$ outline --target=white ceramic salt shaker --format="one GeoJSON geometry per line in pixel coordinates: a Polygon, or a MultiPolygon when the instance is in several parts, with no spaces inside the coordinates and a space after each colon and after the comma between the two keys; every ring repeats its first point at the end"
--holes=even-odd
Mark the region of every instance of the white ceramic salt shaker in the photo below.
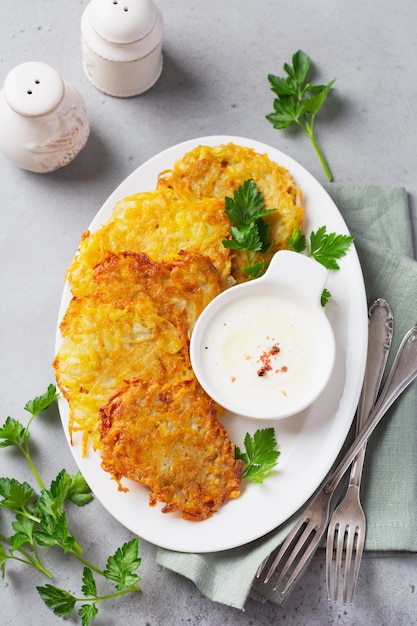
{"type": "Polygon", "coordinates": [[[147,91],[158,79],[162,70],[162,48],[163,20],[160,12],[153,0],[91,0],[84,11],[81,20],[81,39],[84,71],[92,84],[101,91],[109,95],[120,97],[131,97],[147,91]]]}
{"type": "Polygon", "coordinates": [[[38,173],[50,172],[70,162],[84,146],[88,138],[90,128],[85,103],[77,90],[61,78],[60,74],[49,65],[39,62],[28,62],[17,66],[9,72],[0,93],[0,150],[8,159],[21,168],[38,173]]]}

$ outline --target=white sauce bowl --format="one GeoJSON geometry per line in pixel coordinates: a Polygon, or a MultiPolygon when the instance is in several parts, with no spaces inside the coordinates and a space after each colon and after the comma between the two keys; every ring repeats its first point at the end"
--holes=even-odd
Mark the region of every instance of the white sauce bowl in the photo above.
{"type": "Polygon", "coordinates": [[[190,357],[194,372],[202,387],[219,404],[229,411],[246,417],[262,419],[279,419],[299,413],[313,403],[324,390],[332,372],[335,360],[335,340],[333,331],[320,301],[329,271],[316,261],[302,254],[289,251],[280,251],[275,254],[266,273],[260,278],[233,287],[222,293],[208,305],[198,319],[191,336],[190,357]]]}

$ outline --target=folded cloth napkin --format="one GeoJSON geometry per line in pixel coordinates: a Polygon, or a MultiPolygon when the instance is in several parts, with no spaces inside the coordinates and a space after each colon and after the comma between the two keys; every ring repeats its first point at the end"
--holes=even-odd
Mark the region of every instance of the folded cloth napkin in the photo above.
{"type": "MultiPolygon", "coordinates": [[[[417,322],[417,263],[413,258],[413,247],[406,190],[401,187],[358,186],[329,184],[326,189],[337,205],[354,237],[364,276],[369,305],[379,297],[385,298],[393,307],[395,323],[393,346],[390,362],[405,333],[417,322]]],[[[362,485],[362,501],[367,518],[366,550],[382,552],[402,551],[417,552],[417,471],[415,463],[415,451],[417,447],[417,383],[409,387],[378,426],[368,445],[362,485]]],[[[274,593],[270,585],[254,579],[259,563],[280,544],[298,517],[298,512],[293,518],[266,536],[244,546],[221,552],[204,554],[179,553],[159,548],[156,555],[158,563],[192,580],[204,595],[215,601],[242,609],[248,597],[280,603],[286,600],[274,593]]]]}

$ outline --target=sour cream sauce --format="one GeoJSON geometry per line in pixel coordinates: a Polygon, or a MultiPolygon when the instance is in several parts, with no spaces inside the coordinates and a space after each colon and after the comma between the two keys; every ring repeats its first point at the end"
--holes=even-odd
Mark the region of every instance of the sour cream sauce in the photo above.
{"type": "Polygon", "coordinates": [[[214,390],[222,388],[240,411],[245,414],[247,410],[265,413],[274,405],[279,415],[283,409],[291,414],[293,406],[298,405],[300,391],[307,395],[310,388],[314,387],[317,361],[317,352],[320,348],[314,339],[314,331],[311,327],[312,320],[291,303],[278,298],[263,296],[229,303],[214,316],[207,330],[201,356],[201,370],[208,386],[214,390]]]}

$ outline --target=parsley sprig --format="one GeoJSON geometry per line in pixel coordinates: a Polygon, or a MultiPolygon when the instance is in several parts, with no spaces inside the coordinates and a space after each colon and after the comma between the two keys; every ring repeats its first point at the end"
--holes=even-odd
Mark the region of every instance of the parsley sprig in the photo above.
{"type": "Polygon", "coordinates": [[[16,446],[25,458],[37,483],[36,489],[27,482],[5,477],[0,478],[0,507],[14,515],[11,525],[12,533],[9,537],[0,532],[0,569],[4,579],[7,564],[12,561],[30,566],[50,579],[54,577],[45,564],[42,552],[45,548],[54,547],[75,558],[83,564],[81,595],[75,596],[61,588],[51,584],[36,587],[45,604],[57,615],[67,619],[72,614],[77,603],[81,603],[78,613],[81,618],[82,626],[88,626],[97,614],[97,604],[104,600],[140,590],[137,571],[141,561],[138,555],[139,539],[135,538],[127,542],[108,558],[104,570],[87,561],[83,554],[83,550],[67,526],[66,506],[84,506],[93,499],[88,485],[79,470],[72,476],[63,468],[47,488],[33,462],[29,448],[30,427],[35,417],[50,407],[58,396],[55,385],[49,385],[44,394],[28,402],[24,408],[31,415],[26,425],[9,416],[0,429],[0,448],[16,446]],[[99,594],[94,574],[115,584],[115,591],[99,594]]]}
{"type": "Polygon", "coordinates": [[[254,433],[253,437],[247,432],[244,441],[245,453],[239,447],[235,445],[235,458],[243,461],[245,465],[244,471],[241,478],[246,478],[257,483],[262,483],[268,476],[277,464],[280,453],[277,447],[274,427],[259,429],[254,433]]]}
{"type": "Polygon", "coordinates": [[[284,129],[294,123],[307,134],[318,156],[329,181],[333,178],[327,162],[317,143],[314,132],[314,126],[316,115],[324,103],[335,81],[331,81],[325,85],[313,85],[307,81],[307,76],[311,66],[311,59],[300,49],[292,56],[292,65],[285,63],[283,67],[287,75],[286,77],[281,77],[271,74],[267,75],[272,90],[276,97],[273,102],[274,112],[267,115],[267,119],[272,122],[275,129],[284,129]]]}
{"type": "Polygon", "coordinates": [[[223,240],[223,245],[227,248],[242,251],[246,255],[247,265],[244,269],[250,279],[257,278],[266,271],[266,262],[261,256],[269,251],[272,244],[268,240],[268,227],[263,218],[277,209],[266,209],[262,194],[253,179],[248,179],[234,191],[233,197],[225,197],[225,211],[232,225],[230,229],[230,239],[223,240]]]}
{"type": "Polygon", "coordinates": [[[65,618],[71,617],[77,603],[82,602],[78,612],[82,620],[82,626],[88,626],[98,612],[97,604],[102,601],[121,596],[140,589],[137,585],[141,578],[135,572],[140,565],[141,560],[138,556],[139,540],[137,537],[121,546],[107,561],[104,571],[94,568],[94,570],[105,578],[116,582],[116,592],[99,595],[96,582],[91,568],[86,566],[83,570],[81,592],[82,596],[76,596],[61,588],[48,584],[36,587],[45,604],[58,616],[65,618]]]}
{"type": "MultiPolygon", "coordinates": [[[[307,239],[305,235],[301,233],[297,227],[294,227],[292,235],[287,241],[293,251],[300,252],[308,250],[308,256],[310,256],[330,270],[336,270],[340,269],[338,260],[344,256],[355,239],[350,235],[333,233],[327,233],[326,225],[317,229],[317,231],[311,231],[309,239],[309,247],[307,244],[307,239]]],[[[323,307],[331,296],[330,292],[324,288],[321,299],[323,307]]]]}
{"type": "MultiPolygon", "coordinates": [[[[310,256],[330,270],[336,270],[341,269],[337,261],[344,256],[345,256],[354,239],[353,236],[344,234],[328,233],[326,226],[320,226],[316,231],[310,232],[308,256],[310,256]]],[[[288,242],[292,250],[298,252],[302,252],[307,249],[307,241],[306,236],[302,234],[297,227],[294,227],[292,237],[288,238],[288,242]]]]}

